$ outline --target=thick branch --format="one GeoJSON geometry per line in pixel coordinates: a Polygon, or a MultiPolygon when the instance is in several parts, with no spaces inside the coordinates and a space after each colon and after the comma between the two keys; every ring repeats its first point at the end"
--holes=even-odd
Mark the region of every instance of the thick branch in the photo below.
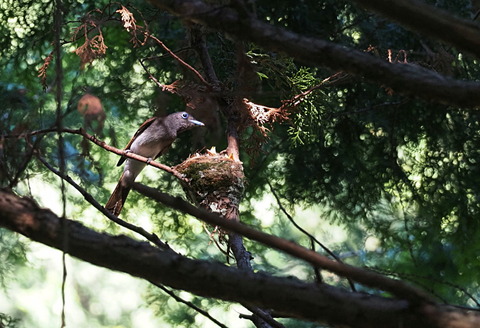
{"type": "MultiPolygon", "coordinates": [[[[266,49],[283,52],[305,63],[322,66],[327,66],[336,71],[342,71],[365,78],[378,84],[390,87],[395,91],[417,96],[421,98],[459,106],[467,106],[474,107],[480,105],[480,83],[456,80],[414,65],[390,63],[367,53],[362,52],[317,38],[307,37],[262,21],[252,16],[246,17],[227,7],[215,7],[199,0],[150,0],[154,5],[167,10],[183,18],[230,34],[240,39],[254,42],[266,49]]],[[[476,39],[480,40],[480,31],[476,39]]],[[[475,52],[480,53],[480,49],[475,52]]]]}
{"type": "Polygon", "coordinates": [[[174,288],[186,290],[199,295],[270,308],[285,315],[349,327],[376,327],[389,328],[398,327],[400,323],[410,328],[452,327],[461,322],[465,328],[471,328],[480,326],[480,315],[466,311],[432,304],[408,309],[408,302],[357,293],[352,293],[336,288],[305,283],[293,278],[281,278],[259,273],[251,274],[213,262],[194,260],[169,252],[164,252],[144,242],[138,242],[124,236],[112,236],[95,232],[76,222],[59,218],[49,210],[40,208],[32,201],[26,198],[21,198],[7,191],[0,190],[0,226],[16,231],[34,240],[58,249],[62,248],[64,235],[69,241],[68,253],[78,258],[96,265],[123,272],[142,278],[156,284],[164,284],[174,288]],[[65,235],[65,225],[61,222],[66,222],[68,227],[65,235]]]}

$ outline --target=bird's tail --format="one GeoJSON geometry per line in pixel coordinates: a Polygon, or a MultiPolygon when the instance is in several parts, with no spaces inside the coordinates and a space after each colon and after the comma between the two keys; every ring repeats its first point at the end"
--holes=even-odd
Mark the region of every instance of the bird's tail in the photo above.
{"type": "Polygon", "coordinates": [[[124,185],[123,181],[123,173],[122,176],[119,181],[110,197],[105,206],[106,209],[113,214],[117,216],[119,215],[122,209],[128,195],[132,187],[124,185]]]}

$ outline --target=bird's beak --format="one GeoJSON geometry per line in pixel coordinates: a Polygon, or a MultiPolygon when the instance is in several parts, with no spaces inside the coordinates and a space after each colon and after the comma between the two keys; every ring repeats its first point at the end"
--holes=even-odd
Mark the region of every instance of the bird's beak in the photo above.
{"type": "Polygon", "coordinates": [[[190,119],[189,122],[193,123],[193,124],[201,126],[205,126],[205,124],[199,121],[194,119],[190,119]]]}

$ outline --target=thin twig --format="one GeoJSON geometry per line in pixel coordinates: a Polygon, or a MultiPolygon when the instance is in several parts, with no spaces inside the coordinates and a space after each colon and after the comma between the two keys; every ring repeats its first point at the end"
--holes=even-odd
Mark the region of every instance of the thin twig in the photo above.
{"type": "MultiPolygon", "coordinates": [[[[420,283],[419,280],[423,280],[432,281],[436,283],[452,287],[462,292],[466,295],[476,304],[478,308],[468,308],[475,311],[480,311],[480,302],[469,292],[465,288],[453,283],[433,278],[430,276],[424,276],[412,274],[404,273],[394,272],[387,270],[374,267],[368,267],[372,270],[379,273],[392,276],[399,278],[408,280],[420,285],[425,288],[424,284],[420,283]]],[[[438,295],[435,295],[440,299],[446,304],[448,303],[438,295]]],[[[462,308],[466,308],[468,307],[464,307],[456,305],[451,305],[462,308]]]]}
{"type": "MultiPolygon", "coordinates": [[[[23,162],[19,165],[17,167],[14,177],[10,180],[9,184],[9,188],[13,188],[18,182],[22,173],[25,171],[33,155],[34,149],[39,145],[42,140],[42,138],[37,138],[34,143],[33,147],[29,147],[29,151],[25,153],[23,162]]],[[[2,138],[3,140],[3,135],[2,138]]]]}
{"type": "MultiPolygon", "coordinates": [[[[312,243],[316,243],[326,252],[334,258],[337,262],[343,263],[343,261],[333,252],[321,242],[311,234],[296,223],[294,219],[283,206],[280,199],[270,182],[266,182],[269,186],[271,191],[275,198],[280,209],[286,216],[289,220],[295,227],[309,238],[312,243]]],[[[347,279],[352,290],[352,291],[356,291],[356,289],[353,282],[347,277],[347,279]]],[[[316,251],[315,250],[312,246],[312,251],[316,251]]]]}
{"type": "MultiPolygon", "coordinates": [[[[277,328],[285,328],[285,326],[275,320],[271,314],[271,313],[257,307],[251,307],[244,304],[242,304],[245,308],[251,312],[252,312],[253,316],[240,315],[240,317],[244,317],[250,320],[255,323],[255,320],[261,319],[262,320],[266,323],[272,327],[277,328]]],[[[262,327],[262,323],[261,322],[257,323],[262,327]]]]}
{"type": "Polygon", "coordinates": [[[194,68],[179,57],[172,51],[160,40],[156,37],[152,35],[147,32],[144,32],[147,36],[153,40],[163,48],[168,53],[176,60],[182,65],[192,72],[205,86],[210,87],[211,87],[211,84],[205,80],[205,78],[194,68]]]}
{"type": "Polygon", "coordinates": [[[338,72],[321,81],[320,83],[296,95],[288,100],[284,100],[282,106],[280,106],[279,110],[285,109],[287,107],[295,107],[299,104],[309,95],[314,91],[324,87],[327,85],[335,85],[346,80],[350,76],[343,72],[338,72]]]}
{"type": "Polygon", "coordinates": [[[218,326],[223,328],[227,328],[227,326],[226,326],[219,321],[213,317],[206,311],[200,308],[191,302],[185,300],[175,294],[175,293],[168,289],[164,286],[160,284],[151,281],[149,282],[159,288],[167,294],[176,300],[177,302],[182,303],[208,318],[218,326]]]}
{"type": "Polygon", "coordinates": [[[154,244],[164,250],[174,251],[165,243],[160,240],[157,235],[153,233],[149,233],[142,228],[134,225],[123,220],[112,214],[107,210],[99,203],[95,200],[93,196],[80,186],[67,175],[60,172],[53,167],[43,158],[38,154],[36,154],[37,159],[46,167],[55,174],[61,178],[66,181],[71,185],[92,205],[109,219],[117,224],[137,233],[141,235],[154,244]]]}
{"type": "MultiPolygon", "coordinates": [[[[139,59],[140,64],[148,75],[151,80],[159,87],[164,91],[168,86],[158,81],[158,79],[153,76],[143,62],[149,60],[158,59],[171,54],[163,54],[165,55],[156,56],[144,57],[146,58],[139,59]]],[[[183,48],[181,49],[176,51],[178,54],[178,52],[182,52],[190,49],[191,48],[183,48]]]]}
{"type": "Polygon", "coordinates": [[[165,90],[166,87],[167,86],[159,82],[157,78],[156,78],[149,72],[147,68],[144,64],[142,59],[138,60],[145,71],[148,75],[151,80],[159,87],[163,90],[165,90]]]}
{"type": "MultiPolygon", "coordinates": [[[[58,140],[57,140],[59,163],[59,173],[63,175],[66,170],[65,150],[64,140],[61,131],[63,127],[62,107],[63,89],[63,77],[62,54],[61,38],[64,12],[63,4],[62,0],[56,0],[54,3],[54,29],[53,42],[55,58],[55,82],[54,80],[55,92],[56,112],[55,127],[58,133],[58,140]]],[[[60,183],[62,206],[63,243],[62,248],[62,273],[61,296],[62,303],[61,316],[61,328],[66,327],[66,296],[65,289],[67,276],[66,255],[69,251],[69,229],[68,220],[66,220],[66,190],[65,181],[61,178],[60,183]]]]}

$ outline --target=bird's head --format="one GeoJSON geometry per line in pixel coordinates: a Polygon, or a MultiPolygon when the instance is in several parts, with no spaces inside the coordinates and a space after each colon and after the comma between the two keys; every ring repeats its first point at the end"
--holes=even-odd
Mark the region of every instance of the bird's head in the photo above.
{"type": "Polygon", "coordinates": [[[186,112],[178,112],[176,113],[171,114],[164,120],[168,121],[166,123],[170,126],[174,127],[176,129],[177,133],[177,134],[190,129],[197,126],[204,126],[205,124],[195,119],[193,116],[186,112]]]}

